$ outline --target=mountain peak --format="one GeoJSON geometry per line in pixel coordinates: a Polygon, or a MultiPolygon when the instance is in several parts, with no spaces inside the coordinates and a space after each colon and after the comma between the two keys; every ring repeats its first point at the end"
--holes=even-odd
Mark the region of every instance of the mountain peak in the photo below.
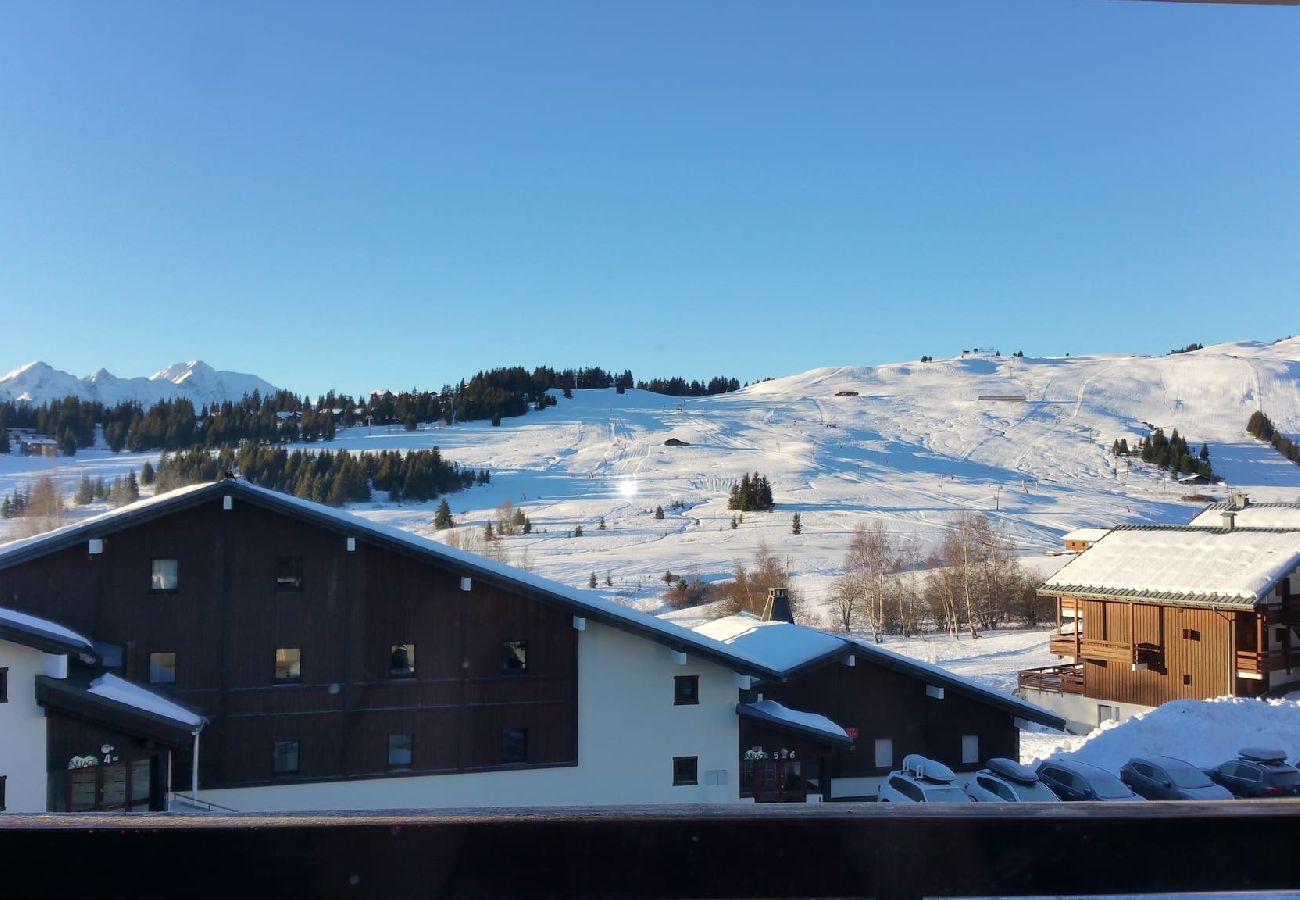
{"type": "Polygon", "coordinates": [[[38,405],[69,396],[110,405],[127,402],[149,405],[166,399],[185,397],[198,405],[211,405],[228,400],[236,400],[256,390],[265,395],[276,391],[275,387],[257,376],[216,370],[201,360],[195,359],[171,365],[149,377],[119,378],[103,367],[84,378],[79,378],[38,361],[17,368],[0,379],[0,400],[22,401],[38,405]]]}

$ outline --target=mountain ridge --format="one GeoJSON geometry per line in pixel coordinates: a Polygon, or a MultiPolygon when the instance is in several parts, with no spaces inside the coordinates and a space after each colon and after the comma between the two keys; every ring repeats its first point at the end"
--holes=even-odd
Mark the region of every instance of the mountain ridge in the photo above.
{"type": "Polygon", "coordinates": [[[121,378],[102,367],[81,379],[41,361],[27,363],[0,377],[0,401],[26,402],[39,405],[70,396],[110,406],[123,402],[134,402],[146,406],[168,399],[185,398],[194,403],[196,407],[237,400],[256,390],[264,395],[278,390],[275,386],[256,375],[216,369],[201,360],[194,359],[169,365],[147,377],[121,378]]]}

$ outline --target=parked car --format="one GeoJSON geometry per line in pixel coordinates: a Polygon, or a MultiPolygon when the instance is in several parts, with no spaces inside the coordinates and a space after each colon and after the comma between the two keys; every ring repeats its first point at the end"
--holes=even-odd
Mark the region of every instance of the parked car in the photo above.
{"type": "Polygon", "coordinates": [[[956,776],[947,766],[917,754],[910,754],[904,757],[902,771],[891,772],[879,789],[877,798],[878,802],[913,803],[959,803],[974,802],[955,784],[956,776]]]}
{"type": "Polygon", "coordinates": [[[1039,764],[1037,771],[1040,780],[1063,801],[1138,801],[1143,799],[1112,774],[1095,766],[1066,760],[1050,760],[1039,764]]]}
{"type": "Polygon", "coordinates": [[[1238,759],[1225,762],[1205,772],[1212,780],[1240,798],[1260,798],[1300,796],[1300,770],[1286,763],[1284,751],[1259,748],[1241,748],[1238,759]]]}
{"type": "Polygon", "coordinates": [[[1151,756],[1131,759],[1121,768],[1120,779],[1135,792],[1149,800],[1222,800],[1233,799],[1233,795],[1225,788],[1213,782],[1204,771],[1181,759],[1162,756],[1151,756]]]}
{"type": "Polygon", "coordinates": [[[987,761],[986,768],[979,771],[965,788],[965,793],[977,802],[1060,802],[1060,798],[1041,782],[1034,770],[1006,758],[992,758],[987,761]]]}

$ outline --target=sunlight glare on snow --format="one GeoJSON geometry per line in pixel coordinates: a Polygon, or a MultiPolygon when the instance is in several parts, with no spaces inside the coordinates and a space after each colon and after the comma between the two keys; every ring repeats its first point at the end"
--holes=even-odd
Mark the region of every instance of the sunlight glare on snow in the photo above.
{"type": "Polygon", "coordinates": [[[618,490],[621,496],[629,498],[634,497],[638,494],[639,488],[638,483],[634,480],[624,480],[619,482],[618,490]]]}

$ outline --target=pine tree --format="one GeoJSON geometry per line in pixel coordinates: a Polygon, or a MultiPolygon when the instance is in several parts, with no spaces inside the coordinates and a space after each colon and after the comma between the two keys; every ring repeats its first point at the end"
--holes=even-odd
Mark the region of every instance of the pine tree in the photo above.
{"type": "Polygon", "coordinates": [[[580,524],[575,527],[573,534],[574,537],[579,537],[583,536],[583,529],[580,524]]]}
{"type": "Polygon", "coordinates": [[[493,530],[491,522],[485,523],[483,539],[487,542],[490,542],[496,539],[493,530]]]}
{"type": "Polygon", "coordinates": [[[81,478],[76,492],[74,496],[74,502],[76,505],[83,506],[90,504],[94,499],[94,488],[89,476],[83,474],[81,478]]]}
{"type": "Polygon", "coordinates": [[[146,460],[143,464],[140,471],[140,483],[146,486],[154,484],[156,473],[154,468],[150,461],[146,460]]]}
{"type": "Polygon", "coordinates": [[[597,586],[597,578],[596,573],[592,571],[589,578],[588,585],[588,589],[595,589],[597,586]]]}
{"type": "Polygon", "coordinates": [[[662,507],[657,505],[654,511],[654,518],[657,520],[663,520],[665,517],[664,511],[662,507]]]}
{"type": "Polygon", "coordinates": [[[598,530],[607,530],[605,519],[602,515],[599,520],[598,526],[598,530]]]}
{"type": "Polygon", "coordinates": [[[605,579],[605,585],[608,587],[612,587],[613,583],[611,574],[608,570],[605,579]]]}
{"type": "Polygon", "coordinates": [[[436,530],[445,530],[455,527],[448,501],[444,498],[442,498],[436,511],[433,524],[436,530]]]}
{"type": "Polygon", "coordinates": [[[802,531],[801,518],[800,514],[796,512],[792,515],[791,530],[792,534],[796,535],[800,535],[802,531]]]}
{"type": "Polygon", "coordinates": [[[737,529],[738,527],[737,517],[734,514],[731,518],[730,525],[732,529],[737,529]]]}
{"type": "Polygon", "coordinates": [[[670,570],[666,570],[662,578],[665,584],[670,584],[674,581],[674,577],[670,570]]]}

